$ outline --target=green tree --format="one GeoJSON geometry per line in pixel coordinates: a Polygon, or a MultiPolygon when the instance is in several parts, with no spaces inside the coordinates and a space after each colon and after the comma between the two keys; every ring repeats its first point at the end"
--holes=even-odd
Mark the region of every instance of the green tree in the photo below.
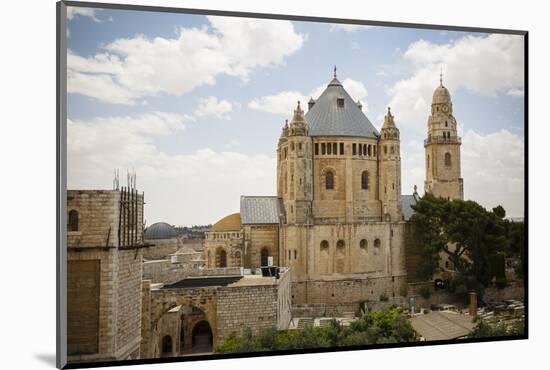
{"type": "Polygon", "coordinates": [[[491,263],[491,258],[507,249],[509,244],[506,235],[505,221],[503,217],[506,211],[500,206],[496,207],[490,212],[474,201],[450,200],[436,197],[428,192],[413,208],[415,212],[411,219],[416,228],[416,234],[421,247],[422,260],[425,261],[421,277],[429,280],[437,269],[440,253],[445,253],[453,264],[458,273],[452,286],[478,290],[479,295],[483,293],[483,288],[490,284],[493,273],[491,263]]]}
{"type": "Polygon", "coordinates": [[[352,322],[349,327],[344,326],[334,319],[326,325],[314,328],[311,324],[306,325],[303,330],[288,330],[278,331],[274,329],[267,330],[257,337],[252,336],[251,332],[248,328],[243,336],[232,336],[220,343],[217,349],[218,353],[247,352],[294,349],[319,348],[372,344],[379,343],[391,343],[410,342],[418,339],[416,333],[410,324],[401,307],[394,307],[384,310],[372,310],[366,315],[352,322]]]}

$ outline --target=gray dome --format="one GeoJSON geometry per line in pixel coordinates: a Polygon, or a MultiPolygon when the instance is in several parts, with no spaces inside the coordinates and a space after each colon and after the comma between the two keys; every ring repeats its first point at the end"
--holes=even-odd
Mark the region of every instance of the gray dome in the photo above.
{"type": "Polygon", "coordinates": [[[177,234],[174,227],[164,222],[159,222],[153,224],[145,229],[144,234],[144,239],[146,240],[165,239],[169,239],[177,237],[177,234]]]}
{"type": "Polygon", "coordinates": [[[376,138],[379,134],[375,128],[358,105],[346,91],[338,79],[335,76],[330,82],[327,87],[307,112],[305,118],[310,127],[309,136],[340,136],[376,138]],[[340,99],[341,103],[337,104],[340,99]]]}

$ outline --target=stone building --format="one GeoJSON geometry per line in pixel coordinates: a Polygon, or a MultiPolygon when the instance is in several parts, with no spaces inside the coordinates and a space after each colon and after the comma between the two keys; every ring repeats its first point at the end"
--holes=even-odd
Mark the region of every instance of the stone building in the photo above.
{"type": "Polygon", "coordinates": [[[202,276],[191,277],[172,284],[155,284],[145,281],[142,298],[143,311],[141,353],[141,358],[171,357],[212,352],[220,342],[232,335],[244,335],[249,328],[254,336],[270,328],[287,329],[291,319],[290,272],[282,270],[279,277],[264,277],[260,275],[240,275],[202,276]]]}
{"type": "MultiPolygon", "coordinates": [[[[242,197],[240,212],[223,218],[207,232],[205,246],[207,265],[212,267],[239,266],[254,268],[267,264],[268,258],[274,264],[291,268],[293,305],[321,304],[341,306],[341,310],[349,310],[362,301],[374,301],[406,294],[408,270],[414,269],[413,256],[406,253],[414,250],[414,229],[407,223],[412,214],[411,206],[420,199],[415,189],[414,195],[402,195],[401,180],[400,132],[389,107],[379,132],[363,112],[361,102],[353,100],[338,79],[336,73],[317,100],[309,99],[307,114],[298,103],[291,120],[284,125],[277,146],[277,197],[242,197]],[[270,221],[264,223],[257,213],[252,218],[248,202],[270,221]]],[[[460,176],[460,140],[456,133],[456,121],[452,115],[452,105],[449,92],[440,82],[433,95],[432,114],[429,119],[428,138],[425,143],[427,164],[425,190],[440,196],[463,199],[462,180],[460,176]]]]}
{"type": "Polygon", "coordinates": [[[141,335],[141,308],[142,254],[143,248],[147,246],[143,240],[143,195],[125,188],[121,190],[68,190],[67,195],[67,208],[68,216],[67,235],[68,239],[67,252],[67,342],[69,362],[81,362],[123,360],[139,358],[141,335]]]}
{"type": "Polygon", "coordinates": [[[213,225],[210,231],[206,232],[205,247],[205,256],[208,268],[237,267],[251,268],[255,269],[262,266],[267,266],[270,256],[274,265],[279,265],[281,223],[284,218],[284,207],[280,198],[272,196],[242,196],[240,200],[240,212],[225,217],[213,225]]]}

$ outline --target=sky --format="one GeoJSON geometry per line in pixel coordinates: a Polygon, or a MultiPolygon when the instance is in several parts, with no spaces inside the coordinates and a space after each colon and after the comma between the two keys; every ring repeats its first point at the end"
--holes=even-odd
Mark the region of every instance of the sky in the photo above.
{"type": "Polygon", "coordinates": [[[109,189],[113,187],[114,169],[119,169],[121,186],[126,184],[126,173],[135,171],[138,189],[146,194],[145,216],[147,225],[161,221],[176,225],[194,225],[214,223],[227,214],[239,212],[240,195],[276,195],[276,146],[285,119],[290,119],[297,102],[317,98],[332,78],[334,65],[343,84],[353,99],[362,101],[364,113],[379,130],[388,105],[401,132],[402,186],[403,194],[412,194],[414,185],[424,189],[424,143],[432,95],[443,73],[443,83],[451,93],[454,113],[462,141],[461,151],[465,198],[475,200],[488,209],[502,204],[509,216],[524,216],[524,43],[523,36],[374,26],[363,26],[339,24],[68,7],[67,99],[68,103],[67,181],[69,189],[109,189]]]}

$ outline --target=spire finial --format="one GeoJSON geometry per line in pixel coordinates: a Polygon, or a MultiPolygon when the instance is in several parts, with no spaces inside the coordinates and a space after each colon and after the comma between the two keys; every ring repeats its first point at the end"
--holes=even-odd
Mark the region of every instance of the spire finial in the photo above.
{"type": "Polygon", "coordinates": [[[335,79],[337,76],[337,68],[335,64],[334,69],[334,74],[333,75],[335,79]]]}
{"type": "Polygon", "coordinates": [[[297,104],[297,109],[300,109],[300,102],[298,99],[297,104]]]}
{"type": "Polygon", "coordinates": [[[388,115],[391,115],[391,109],[388,105],[387,111],[388,115]]]}
{"type": "Polygon", "coordinates": [[[442,79],[442,65],[440,68],[440,86],[443,86],[442,79]]]}

